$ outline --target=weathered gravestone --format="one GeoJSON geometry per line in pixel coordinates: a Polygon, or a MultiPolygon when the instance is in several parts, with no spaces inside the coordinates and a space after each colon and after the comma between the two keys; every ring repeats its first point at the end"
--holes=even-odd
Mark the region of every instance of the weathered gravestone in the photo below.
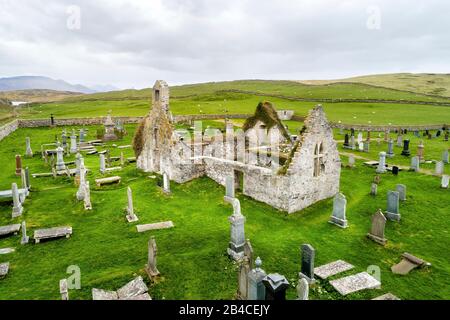
{"type": "Polygon", "coordinates": [[[400,221],[401,217],[400,213],[399,212],[399,199],[400,197],[399,192],[395,191],[388,191],[387,196],[387,206],[386,215],[387,219],[394,221],[400,221]]]}
{"type": "Polygon", "coordinates": [[[296,288],[297,292],[297,300],[309,300],[309,285],[306,279],[302,278],[300,278],[298,284],[296,288]]]}
{"type": "Polygon", "coordinates": [[[424,161],[424,149],[423,140],[420,140],[420,142],[417,148],[417,156],[419,159],[419,161],[424,161]]]}
{"type": "Polygon", "coordinates": [[[419,267],[420,268],[428,266],[431,266],[431,264],[417,257],[405,252],[405,253],[402,254],[402,258],[403,258],[401,262],[391,267],[391,271],[395,274],[405,275],[407,274],[412,270],[419,267]]]}
{"type": "Polygon", "coordinates": [[[126,209],[127,213],[126,217],[128,222],[135,222],[139,220],[135,213],[134,212],[133,200],[132,195],[132,191],[130,187],[128,187],[127,190],[127,195],[128,205],[126,209]]]}
{"type": "Polygon", "coordinates": [[[100,167],[100,171],[101,173],[105,173],[106,168],[105,155],[103,154],[99,154],[100,167]]]}
{"type": "Polygon", "coordinates": [[[229,247],[227,249],[228,254],[235,260],[237,261],[241,260],[244,254],[245,234],[244,226],[246,218],[241,214],[240,204],[239,200],[235,198],[231,198],[230,201],[233,206],[233,213],[228,219],[230,223],[230,229],[231,239],[229,243],[229,247]]]}
{"type": "Polygon", "coordinates": [[[400,299],[391,293],[387,293],[385,294],[380,296],[372,299],[373,300],[400,300],[400,299]]]}
{"type": "Polygon", "coordinates": [[[67,279],[61,279],[59,283],[60,292],[61,296],[61,300],[67,301],[68,300],[69,300],[68,284],[67,279]]]}
{"type": "Polygon", "coordinates": [[[265,270],[261,269],[262,261],[258,256],[255,262],[255,268],[251,270],[248,276],[249,283],[248,284],[248,300],[265,300],[265,287],[262,281],[266,276],[265,270]]]}
{"type": "Polygon", "coordinates": [[[449,189],[449,176],[447,175],[443,175],[441,181],[441,188],[447,189],[448,187],[449,189]]]}
{"type": "Polygon", "coordinates": [[[411,158],[411,163],[410,170],[412,171],[419,172],[420,168],[420,160],[418,156],[415,156],[411,158]]]}
{"type": "Polygon", "coordinates": [[[315,268],[314,271],[315,275],[322,279],[326,279],[340,273],[350,270],[354,268],[354,266],[342,260],[338,260],[315,268]]]}
{"type": "Polygon", "coordinates": [[[169,229],[174,227],[174,225],[172,221],[165,221],[163,222],[154,223],[150,224],[138,225],[136,227],[138,233],[154,230],[169,229]]]}
{"type": "Polygon", "coordinates": [[[163,189],[164,193],[168,193],[167,194],[171,193],[170,186],[170,182],[168,174],[165,171],[163,174],[163,189]]]}
{"type": "Polygon", "coordinates": [[[445,150],[442,154],[442,160],[444,164],[449,164],[449,150],[445,150]]]}
{"type": "Polygon", "coordinates": [[[387,221],[380,208],[372,217],[372,221],[371,228],[370,232],[367,235],[367,237],[376,242],[382,245],[386,244],[387,240],[384,235],[385,228],[386,222],[387,221]]]}
{"type": "Polygon", "coordinates": [[[273,274],[268,274],[262,281],[266,289],[266,295],[265,300],[273,301],[281,301],[286,300],[286,291],[289,286],[289,283],[285,277],[277,273],[273,274]]]}
{"type": "Polygon", "coordinates": [[[437,176],[441,176],[444,172],[444,162],[442,161],[438,161],[437,163],[436,161],[435,174],[437,176]]]}
{"type": "Polygon", "coordinates": [[[238,291],[237,295],[238,299],[243,300],[248,300],[248,287],[249,281],[248,276],[251,270],[251,264],[253,257],[253,250],[250,241],[247,239],[244,245],[244,255],[242,260],[239,265],[238,276],[238,291]]]}
{"type": "Polygon", "coordinates": [[[347,228],[348,226],[348,222],[346,218],[346,207],[347,201],[345,197],[342,193],[337,193],[339,194],[336,194],[333,200],[333,210],[332,215],[329,221],[329,223],[335,224],[336,225],[342,228],[347,228]]]}
{"type": "Polygon", "coordinates": [[[26,223],[24,220],[21,225],[22,231],[22,235],[21,244],[23,245],[28,243],[29,241],[29,236],[27,236],[26,223]]]}
{"type": "Polygon", "coordinates": [[[388,151],[386,155],[387,157],[392,158],[393,158],[395,154],[394,155],[393,148],[393,144],[394,144],[392,140],[392,138],[388,143],[388,151]]]}
{"type": "Polygon", "coordinates": [[[4,236],[17,235],[20,230],[21,226],[21,224],[14,224],[12,225],[0,226],[0,236],[2,237],[4,236]]]}
{"type": "Polygon", "coordinates": [[[369,141],[365,141],[363,145],[363,150],[364,152],[369,153],[370,149],[370,143],[369,141]]]}
{"type": "Polygon", "coordinates": [[[28,157],[33,157],[33,152],[31,148],[31,146],[30,137],[26,137],[26,150],[25,155],[28,157]]]}
{"type": "Polygon", "coordinates": [[[380,152],[379,155],[379,162],[378,166],[376,170],[377,173],[385,173],[386,171],[386,153],[384,152],[380,152]]]}
{"type": "Polygon", "coordinates": [[[56,150],[57,156],[56,166],[56,170],[59,171],[65,170],[66,167],[63,156],[64,150],[58,142],[58,146],[56,150]]]}
{"type": "Polygon", "coordinates": [[[350,147],[349,140],[349,135],[347,134],[345,134],[343,147],[345,148],[349,148],[350,147]]]}
{"type": "Polygon", "coordinates": [[[399,200],[401,201],[405,201],[406,199],[406,186],[402,184],[398,184],[397,186],[396,184],[396,190],[399,194],[399,200]]]}
{"type": "Polygon", "coordinates": [[[18,188],[16,183],[12,183],[12,195],[13,201],[12,218],[15,218],[21,216],[23,211],[23,208],[20,200],[18,188]]]}
{"type": "Polygon", "coordinates": [[[353,154],[350,154],[348,158],[348,167],[353,168],[355,164],[355,158],[353,154]]]}
{"type": "Polygon", "coordinates": [[[377,189],[378,185],[376,183],[372,183],[371,186],[371,188],[370,195],[375,196],[377,195],[377,189]]]}
{"type": "Polygon", "coordinates": [[[301,247],[301,272],[299,273],[299,277],[301,278],[305,278],[308,282],[310,284],[315,284],[314,273],[314,272],[315,249],[309,244],[303,244],[301,247]]]}
{"type": "Polygon", "coordinates": [[[15,157],[16,163],[16,170],[15,172],[16,176],[20,176],[21,175],[22,167],[22,160],[20,155],[16,155],[15,157]]]}
{"type": "Polygon", "coordinates": [[[77,153],[77,137],[75,133],[75,129],[74,131],[73,129],[72,134],[70,137],[70,153],[73,154],[77,153]]]}
{"type": "Polygon", "coordinates": [[[90,194],[90,186],[89,181],[86,181],[84,185],[84,209],[87,210],[92,210],[92,206],[90,194]]]}
{"type": "Polygon", "coordinates": [[[373,277],[366,272],[362,272],[360,273],[335,280],[330,281],[330,283],[341,295],[345,295],[359,291],[367,289],[373,289],[378,288],[382,285],[378,280],[373,277]]]}
{"type": "Polygon", "coordinates": [[[53,228],[43,229],[39,229],[34,231],[34,235],[35,243],[40,243],[40,241],[44,239],[48,239],[64,237],[68,238],[71,236],[72,232],[72,227],[55,227],[53,228]]]}
{"type": "Polygon", "coordinates": [[[398,166],[393,166],[392,169],[392,174],[394,175],[398,175],[398,174],[400,170],[398,166]]]}
{"type": "Polygon", "coordinates": [[[84,200],[85,196],[86,188],[85,189],[86,181],[86,171],[87,171],[84,165],[83,161],[81,161],[80,164],[79,182],[79,186],[76,194],[77,200],[81,201],[84,200]]]}
{"type": "Polygon", "coordinates": [[[403,143],[403,137],[400,133],[397,137],[397,145],[398,147],[402,147],[403,143]]]}
{"type": "Polygon", "coordinates": [[[5,262],[7,263],[1,263],[0,266],[0,279],[5,277],[8,274],[9,270],[9,262],[5,262]]]}
{"type": "Polygon", "coordinates": [[[226,197],[233,198],[235,197],[235,185],[234,176],[227,176],[225,177],[226,191],[226,197]]]}
{"type": "Polygon", "coordinates": [[[147,273],[151,279],[160,275],[160,273],[158,269],[157,268],[157,252],[158,252],[155,238],[152,236],[149,241],[148,244],[148,262],[145,268],[145,269],[147,273]]]}

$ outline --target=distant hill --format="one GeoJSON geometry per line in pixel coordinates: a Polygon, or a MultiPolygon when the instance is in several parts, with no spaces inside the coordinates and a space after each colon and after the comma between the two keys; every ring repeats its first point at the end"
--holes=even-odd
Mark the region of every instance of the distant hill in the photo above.
{"type": "Polygon", "coordinates": [[[312,85],[321,85],[337,83],[361,83],[376,86],[419,93],[423,94],[441,96],[446,97],[450,97],[450,74],[442,74],[424,73],[420,74],[406,73],[398,73],[394,74],[385,74],[361,76],[343,79],[331,80],[299,80],[300,83],[312,85]]]}
{"type": "Polygon", "coordinates": [[[33,89],[43,89],[61,91],[67,91],[83,93],[93,93],[96,91],[94,90],[79,84],[74,85],[62,80],[57,80],[46,77],[40,76],[17,76],[19,77],[0,78],[0,91],[24,90],[33,89]]]}
{"type": "Polygon", "coordinates": [[[50,102],[59,101],[66,98],[71,97],[78,97],[84,94],[78,92],[62,91],[51,90],[43,89],[31,89],[27,90],[22,90],[8,91],[0,92],[0,102],[2,99],[6,99],[10,101],[20,101],[32,103],[33,102],[39,102],[41,103],[46,102],[50,102]]]}

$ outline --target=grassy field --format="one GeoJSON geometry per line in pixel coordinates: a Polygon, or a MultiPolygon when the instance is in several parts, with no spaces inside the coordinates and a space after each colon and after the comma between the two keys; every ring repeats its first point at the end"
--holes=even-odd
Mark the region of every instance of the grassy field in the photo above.
{"type": "MultiPolygon", "coordinates": [[[[119,175],[123,177],[120,185],[96,188],[93,179],[100,177],[98,156],[86,156],[86,165],[91,171],[88,176],[90,182],[93,211],[83,211],[83,204],[75,199],[76,187],[67,177],[31,179],[33,191],[25,203],[23,217],[11,220],[11,202],[0,201],[0,225],[27,221],[29,235],[38,228],[68,225],[73,227],[72,238],[20,246],[20,236],[0,239],[0,247],[16,247],[16,253],[0,256],[0,262],[10,261],[11,267],[9,275],[0,282],[0,299],[59,299],[59,280],[68,276],[66,267],[77,264],[81,270],[81,290],[70,290],[70,299],[91,299],[91,288],[117,289],[137,275],[142,275],[150,287],[150,295],[155,299],[232,299],[237,289],[237,267],[225,256],[229,238],[229,223],[226,218],[232,213],[232,207],[223,201],[224,188],[206,177],[181,185],[171,183],[172,195],[165,196],[153,180],[130,164],[119,175]],[[128,224],[124,216],[127,185],[134,189],[134,206],[142,224],[172,219],[176,228],[137,234],[134,224],[128,224]],[[151,235],[155,235],[158,246],[158,268],[163,275],[158,283],[150,283],[143,270],[147,256],[147,241],[151,235]]],[[[446,254],[450,243],[449,228],[449,190],[440,189],[440,179],[433,176],[402,171],[399,176],[384,173],[376,198],[369,195],[374,169],[365,166],[358,160],[355,169],[343,168],[341,176],[341,191],[347,196],[347,215],[350,227],[344,230],[327,223],[332,210],[332,200],[322,201],[300,212],[288,215],[239,194],[243,213],[246,217],[246,237],[250,238],[256,255],[262,257],[264,270],[285,275],[292,285],[288,292],[288,299],[295,298],[295,286],[300,265],[299,247],[303,243],[311,243],[316,249],[316,265],[321,265],[341,258],[354,265],[355,269],[342,275],[364,271],[373,264],[381,268],[382,288],[349,295],[344,299],[369,299],[390,291],[402,299],[450,299],[450,262],[446,254]],[[386,228],[387,246],[383,248],[365,237],[370,227],[370,217],[379,208],[386,209],[386,192],[399,183],[407,185],[407,201],[400,205],[401,223],[388,222],[386,228]],[[400,261],[400,256],[405,250],[432,263],[432,268],[412,271],[407,277],[391,274],[390,267],[400,261]]],[[[26,136],[32,137],[32,149],[37,152],[41,143],[53,141],[55,136],[61,134],[61,128],[19,129],[0,143],[0,160],[5,167],[0,173],[0,190],[8,189],[13,181],[20,183],[14,172],[14,154],[24,152],[26,136]]],[[[320,281],[310,294],[310,299],[343,299],[326,281],[320,281]]],[[[425,153],[431,158],[438,157],[448,143],[435,139],[426,142],[425,153]]],[[[33,159],[24,159],[24,165],[29,167],[32,173],[49,171],[37,154],[33,159]]],[[[129,134],[120,144],[129,144],[136,126],[126,126],[129,134]]],[[[93,139],[97,127],[89,127],[89,138],[93,139]]],[[[373,152],[365,156],[376,159],[377,147],[373,147],[373,152]]],[[[393,162],[408,163],[403,157],[396,156],[393,162]]],[[[111,147],[112,156],[119,155],[120,150],[111,147]]],[[[132,150],[124,148],[127,157],[132,155],[132,150]]]]}

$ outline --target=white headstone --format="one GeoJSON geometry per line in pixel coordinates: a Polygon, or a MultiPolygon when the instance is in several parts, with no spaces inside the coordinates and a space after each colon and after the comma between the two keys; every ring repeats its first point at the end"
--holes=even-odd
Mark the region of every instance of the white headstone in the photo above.
{"type": "Polygon", "coordinates": [[[333,200],[333,210],[332,215],[329,222],[338,226],[342,228],[346,228],[348,227],[348,223],[346,217],[346,205],[347,201],[345,197],[342,193],[337,193],[339,194],[336,194],[333,200]]]}
{"type": "Polygon", "coordinates": [[[169,193],[171,192],[170,187],[170,181],[167,173],[164,172],[163,175],[163,190],[165,193],[169,193]]]}
{"type": "Polygon", "coordinates": [[[105,155],[103,154],[99,154],[100,168],[100,172],[103,173],[105,172],[106,168],[105,159],[105,155]]]}
{"type": "Polygon", "coordinates": [[[379,155],[379,163],[376,172],[379,173],[385,173],[386,171],[386,152],[380,152],[379,155]]]}
{"type": "Polygon", "coordinates": [[[442,178],[441,183],[441,187],[446,189],[449,188],[449,176],[447,175],[443,175],[442,178]]]}
{"type": "Polygon", "coordinates": [[[297,300],[309,300],[309,286],[308,281],[304,278],[300,278],[296,290],[297,288],[297,300]]]}
{"type": "Polygon", "coordinates": [[[435,175],[440,176],[444,173],[444,162],[442,161],[438,161],[437,163],[436,161],[435,174],[435,175]]]}
{"type": "Polygon", "coordinates": [[[33,155],[33,153],[31,147],[30,138],[28,137],[26,137],[26,156],[28,157],[32,157],[33,155]]]}
{"type": "Polygon", "coordinates": [[[22,205],[20,201],[19,195],[18,188],[16,183],[12,183],[12,193],[13,203],[12,218],[15,218],[22,215],[23,209],[22,205]]]}
{"type": "Polygon", "coordinates": [[[84,184],[84,206],[85,210],[92,210],[92,207],[90,195],[90,186],[89,181],[86,181],[84,184]]]}

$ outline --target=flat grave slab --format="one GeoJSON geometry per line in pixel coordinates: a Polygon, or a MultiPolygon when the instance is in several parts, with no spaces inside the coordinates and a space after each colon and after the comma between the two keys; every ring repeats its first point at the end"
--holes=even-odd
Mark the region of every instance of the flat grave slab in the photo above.
{"type": "Polygon", "coordinates": [[[5,262],[7,263],[1,263],[0,266],[0,278],[2,278],[6,276],[8,274],[9,270],[9,262],[5,262]]]}
{"type": "Polygon", "coordinates": [[[373,300],[402,300],[400,299],[391,293],[387,293],[385,294],[380,296],[372,299],[373,300]]]}
{"type": "Polygon", "coordinates": [[[360,273],[335,280],[330,281],[330,283],[341,295],[345,295],[367,289],[371,289],[378,288],[382,285],[378,280],[373,277],[366,272],[362,272],[360,273]]]}
{"type": "Polygon", "coordinates": [[[136,227],[138,232],[143,232],[153,230],[166,229],[175,227],[172,221],[166,221],[164,222],[160,222],[151,224],[137,225],[136,227]]]}
{"type": "Polygon", "coordinates": [[[426,266],[430,266],[431,264],[421,259],[410,254],[406,252],[402,254],[402,261],[399,263],[391,267],[391,271],[396,274],[405,275],[409,273],[411,271],[416,268],[420,268],[426,266]]]}
{"type": "Polygon", "coordinates": [[[72,233],[72,227],[53,227],[55,228],[41,229],[35,230],[34,235],[35,242],[38,243],[43,239],[49,239],[63,237],[69,238],[72,233]]]}
{"type": "Polygon", "coordinates": [[[144,282],[142,277],[140,276],[131,281],[121,288],[117,290],[117,294],[119,299],[130,299],[131,297],[135,297],[143,294],[148,292],[148,288],[144,282]]]}
{"type": "Polygon", "coordinates": [[[118,150],[119,149],[131,148],[133,146],[129,145],[121,145],[123,146],[118,146],[118,150]]]}
{"type": "Polygon", "coordinates": [[[118,300],[118,297],[117,292],[113,291],[109,291],[100,289],[93,288],[92,291],[92,299],[95,300],[118,300]]]}
{"type": "Polygon", "coordinates": [[[363,163],[364,165],[371,166],[378,166],[379,162],[377,161],[367,161],[363,163]]]}
{"type": "Polygon", "coordinates": [[[342,260],[338,260],[315,268],[314,270],[314,274],[318,276],[319,278],[324,279],[346,271],[350,270],[354,268],[354,266],[342,260]]]}
{"type": "Polygon", "coordinates": [[[122,167],[110,167],[112,168],[107,168],[103,171],[106,173],[115,171],[119,171],[122,170],[122,167]]]}
{"type": "Polygon", "coordinates": [[[14,225],[0,226],[0,236],[7,236],[12,234],[17,235],[20,230],[21,226],[21,224],[12,224],[14,225]]]}
{"type": "Polygon", "coordinates": [[[120,183],[121,181],[121,177],[119,176],[115,176],[111,177],[98,179],[95,180],[96,185],[100,187],[101,186],[105,184],[120,183]]]}
{"type": "Polygon", "coordinates": [[[0,255],[8,254],[11,253],[15,252],[15,249],[13,248],[1,248],[0,251],[0,255]]]}
{"type": "MultiPolygon", "coordinates": [[[[12,191],[11,189],[9,190],[0,191],[0,198],[12,198],[12,191]]],[[[18,189],[19,197],[25,197],[29,195],[29,190],[28,190],[25,188],[20,188],[22,189],[18,189]]]]}

